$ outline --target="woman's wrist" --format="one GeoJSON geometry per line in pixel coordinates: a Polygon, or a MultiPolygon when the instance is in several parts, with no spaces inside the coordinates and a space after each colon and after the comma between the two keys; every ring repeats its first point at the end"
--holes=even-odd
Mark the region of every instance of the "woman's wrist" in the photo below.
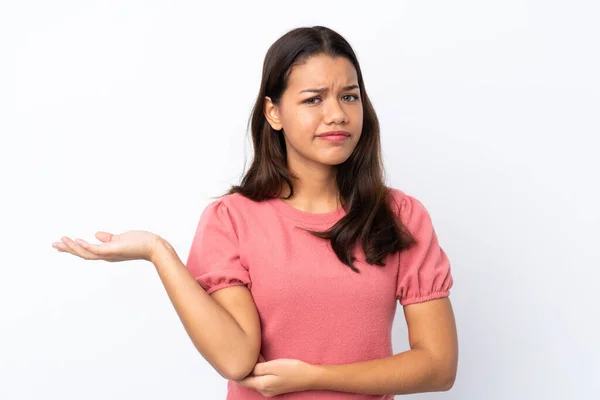
{"type": "Polygon", "coordinates": [[[165,258],[165,255],[170,252],[174,251],[173,247],[164,239],[157,234],[151,246],[151,250],[150,252],[149,259],[156,267],[158,261],[165,258]]]}
{"type": "Polygon", "coordinates": [[[311,367],[310,372],[307,377],[306,386],[304,390],[322,390],[322,380],[326,372],[325,366],[321,365],[316,365],[312,364],[311,367]]]}

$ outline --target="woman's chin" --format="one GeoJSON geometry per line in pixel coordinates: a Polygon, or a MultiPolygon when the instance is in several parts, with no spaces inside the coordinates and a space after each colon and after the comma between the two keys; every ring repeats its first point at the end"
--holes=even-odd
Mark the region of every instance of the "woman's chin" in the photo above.
{"type": "Polygon", "coordinates": [[[339,155],[341,156],[329,157],[324,157],[318,161],[322,164],[330,166],[335,166],[344,163],[349,157],[349,155],[339,155]]]}

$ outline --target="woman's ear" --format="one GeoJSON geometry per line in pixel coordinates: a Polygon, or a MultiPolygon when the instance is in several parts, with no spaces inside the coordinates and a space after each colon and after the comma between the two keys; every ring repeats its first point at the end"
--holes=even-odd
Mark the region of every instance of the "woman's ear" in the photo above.
{"type": "Polygon", "coordinates": [[[270,125],[274,130],[278,131],[282,129],[282,125],[280,120],[278,107],[273,103],[270,97],[266,96],[265,99],[265,105],[264,114],[267,120],[270,125]]]}

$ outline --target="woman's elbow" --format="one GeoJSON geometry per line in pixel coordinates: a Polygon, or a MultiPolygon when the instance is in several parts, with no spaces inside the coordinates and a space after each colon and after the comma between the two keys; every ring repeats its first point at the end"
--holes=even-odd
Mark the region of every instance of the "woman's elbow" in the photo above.
{"type": "Polygon", "coordinates": [[[229,380],[238,381],[243,379],[247,377],[254,369],[257,363],[260,359],[249,358],[243,359],[239,357],[236,363],[231,364],[235,366],[225,373],[220,375],[229,380]]]}
{"type": "Polygon", "coordinates": [[[237,381],[243,380],[245,377],[249,375],[249,372],[246,373],[246,372],[242,370],[240,371],[234,371],[222,374],[220,375],[224,378],[228,380],[237,381]]]}
{"type": "Polygon", "coordinates": [[[455,376],[454,376],[447,378],[444,380],[440,391],[448,391],[454,386],[455,380],[455,376]]]}
{"type": "Polygon", "coordinates": [[[446,368],[439,374],[439,381],[438,379],[439,384],[438,391],[447,391],[451,389],[454,385],[456,379],[457,369],[456,367],[452,367],[446,368]]]}

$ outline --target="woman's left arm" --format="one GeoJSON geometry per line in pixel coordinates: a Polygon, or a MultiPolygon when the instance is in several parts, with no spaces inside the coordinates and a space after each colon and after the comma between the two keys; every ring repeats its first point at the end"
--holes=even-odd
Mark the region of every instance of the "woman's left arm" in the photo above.
{"type": "Polygon", "coordinates": [[[314,374],[308,390],[327,390],[376,395],[388,394],[397,395],[448,390],[454,385],[458,361],[458,342],[454,314],[449,297],[404,306],[404,312],[408,328],[410,350],[388,357],[361,362],[337,365],[314,365],[314,374]]]}

